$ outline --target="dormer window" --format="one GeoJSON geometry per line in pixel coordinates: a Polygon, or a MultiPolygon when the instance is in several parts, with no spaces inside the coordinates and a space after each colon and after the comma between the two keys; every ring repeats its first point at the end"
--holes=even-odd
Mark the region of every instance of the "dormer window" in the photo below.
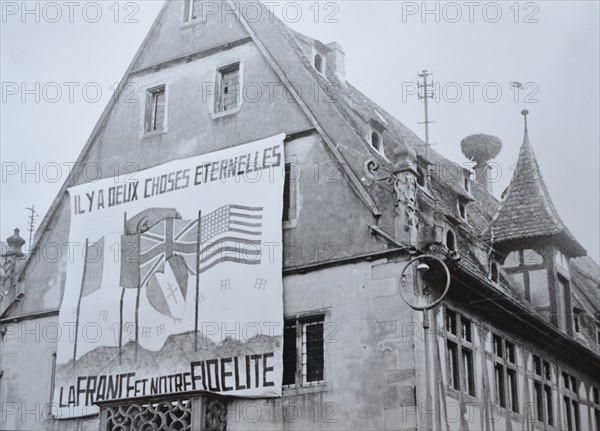
{"type": "Polygon", "coordinates": [[[468,172],[464,172],[463,177],[463,186],[465,190],[466,191],[470,193],[471,189],[470,182],[470,173],[468,172]]]}
{"type": "Polygon", "coordinates": [[[422,168],[421,167],[417,167],[417,181],[418,185],[422,187],[426,187],[426,178],[425,173],[424,173],[422,168]]]}
{"type": "Polygon", "coordinates": [[[379,132],[375,131],[373,131],[371,135],[371,144],[374,149],[381,154],[383,154],[383,145],[381,136],[379,132]]]}
{"type": "Polygon", "coordinates": [[[448,230],[446,236],[446,247],[451,251],[455,251],[456,249],[456,238],[454,233],[452,230],[448,230]]]}
{"type": "Polygon", "coordinates": [[[499,270],[498,265],[496,262],[492,262],[490,269],[490,280],[495,283],[497,283],[499,280],[499,270]]]}
{"type": "Polygon", "coordinates": [[[459,214],[462,220],[466,221],[467,219],[467,214],[466,203],[464,202],[459,201],[458,204],[458,206],[459,214]]]}
{"type": "Polygon", "coordinates": [[[578,333],[582,332],[581,331],[580,312],[578,310],[574,309],[573,312],[573,326],[574,332],[578,333]]]}
{"type": "Polygon", "coordinates": [[[323,58],[320,54],[316,54],[314,60],[314,66],[317,71],[321,73],[324,73],[324,69],[323,58]]]}

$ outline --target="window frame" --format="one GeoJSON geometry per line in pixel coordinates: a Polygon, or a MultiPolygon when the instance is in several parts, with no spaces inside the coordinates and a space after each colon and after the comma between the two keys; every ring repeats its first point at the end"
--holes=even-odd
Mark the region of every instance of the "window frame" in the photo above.
{"type": "Polygon", "coordinates": [[[444,331],[446,351],[446,385],[450,388],[473,397],[477,396],[475,384],[475,347],[473,343],[473,320],[470,319],[452,309],[445,307],[444,322],[444,331]],[[448,324],[452,321],[452,325],[448,324]],[[467,328],[466,332],[463,330],[467,328]]]}
{"type": "Polygon", "coordinates": [[[234,114],[240,111],[243,103],[242,91],[243,87],[243,63],[240,59],[236,61],[231,61],[217,66],[215,72],[215,90],[211,101],[209,101],[213,119],[215,119],[234,114]],[[235,107],[224,110],[220,109],[221,103],[221,92],[224,73],[226,73],[237,68],[238,75],[236,103],[235,107]]]}
{"type": "MultiPolygon", "coordinates": [[[[328,316],[326,312],[293,317],[284,319],[284,338],[285,336],[285,328],[295,327],[295,355],[295,366],[294,381],[291,383],[282,384],[284,389],[296,389],[320,387],[326,385],[327,379],[327,353],[326,349],[327,323],[328,316]],[[321,350],[322,354],[321,363],[321,367],[322,379],[310,381],[306,378],[307,374],[309,355],[306,341],[306,328],[312,325],[317,325],[322,323],[322,345],[321,350]]],[[[286,375],[284,362],[284,376],[286,375]]]]}
{"type": "Polygon", "coordinates": [[[284,198],[285,198],[286,185],[289,186],[289,195],[288,197],[289,201],[288,218],[284,219],[286,202],[284,199],[282,211],[282,225],[284,229],[295,228],[297,224],[299,205],[299,184],[300,176],[297,174],[301,168],[298,164],[295,156],[286,156],[287,160],[284,166],[284,198]],[[288,165],[289,167],[289,178],[288,175],[288,165]]]}
{"type": "Polygon", "coordinates": [[[516,343],[496,333],[492,332],[492,354],[494,366],[494,375],[495,401],[499,406],[517,414],[520,414],[519,403],[519,375],[517,363],[517,347],[516,343]]]}
{"type": "Polygon", "coordinates": [[[536,410],[536,420],[545,424],[552,426],[554,425],[554,410],[552,392],[552,387],[553,383],[551,366],[549,362],[542,359],[539,355],[533,354],[532,359],[533,366],[532,371],[534,387],[534,393],[535,399],[534,406],[536,410]]]}
{"type": "Polygon", "coordinates": [[[194,4],[196,0],[184,0],[183,5],[182,23],[185,24],[196,21],[199,18],[193,16],[194,8],[194,4]]]}
{"type": "Polygon", "coordinates": [[[562,405],[565,415],[564,415],[566,431],[581,431],[580,401],[578,387],[579,387],[577,378],[571,374],[563,370],[561,374],[562,378],[561,380],[562,384],[562,405]]]}
{"type": "Polygon", "coordinates": [[[461,200],[462,199],[457,199],[457,208],[459,216],[462,221],[468,221],[467,203],[461,200]]]}
{"type": "Polygon", "coordinates": [[[168,92],[166,83],[156,85],[146,88],[146,101],[144,113],[144,135],[152,135],[164,133],[167,129],[168,117],[168,92]],[[164,111],[161,125],[157,128],[156,116],[156,112],[158,105],[158,101],[157,97],[161,93],[164,98],[163,104],[164,106],[164,111]]]}

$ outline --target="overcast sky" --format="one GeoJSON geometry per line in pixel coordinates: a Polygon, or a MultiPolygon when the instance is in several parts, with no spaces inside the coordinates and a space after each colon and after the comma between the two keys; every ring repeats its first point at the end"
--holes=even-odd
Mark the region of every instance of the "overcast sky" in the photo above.
{"type": "MultiPolygon", "coordinates": [[[[554,203],[566,224],[595,260],[599,261],[599,159],[599,82],[599,3],[595,1],[533,2],[479,2],[470,9],[469,2],[428,2],[426,14],[420,2],[306,2],[271,2],[277,14],[294,29],[325,43],[338,41],[346,53],[346,79],[423,137],[423,106],[412,93],[417,71],[424,69],[433,70],[439,98],[430,104],[431,138],[437,150],[455,162],[464,163],[459,141],[471,133],[487,133],[501,138],[504,147],[497,159],[503,173],[495,187],[497,197],[509,183],[523,135],[523,123],[520,111],[525,107],[530,110],[529,125],[531,141],[554,203]],[[527,86],[518,95],[509,87],[509,81],[519,81],[527,86]]],[[[55,2],[58,8],[43,3],[2,1],[1,46],[1,69],[2,93],[0,134],[2,169],[0,234],[3,240],[18,226],[27,240],[25,208],[34,204],[42,220],[68,173],[68,164],[75,161],[109,99],[112,85],[119,81],[159,11],[164,1],[120,2],[101,2],[100,17],[94,4],[79,2],[70,10],[65,2],[55,2]],[[22,15],[22,4],[33,10],[40,8],[39,23],[35,14],[22,15]],[[37,173],[21,177],[24,168],[37,173]],[[24,97],[23,88],[35,90],[24,97]],[[96,89],[101,88],[102,97],[96,98],[96,89]],[[57,97],[56,84],[63,92],[57,97]],[[74,91],[70,101],[69,84],[74,91]]]]}

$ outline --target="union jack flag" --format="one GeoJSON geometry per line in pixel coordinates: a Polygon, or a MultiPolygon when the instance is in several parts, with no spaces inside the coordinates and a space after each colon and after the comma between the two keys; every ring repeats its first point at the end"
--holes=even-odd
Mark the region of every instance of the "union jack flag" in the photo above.
{"type": "Polygon", "coordinates": [[[145,232],[140,235],[140,242],[139,246],[140,254],[139,258],[140,286],[143,287],[149,282],[152,275],[158,271],[163,271],[164,265],[169,258],[175,255],[181,256],[185,261],[189,275],[196,275],[197,243],[197,236],[198,220],[183,220],[169,218],[161,221],[145,232]]]}
{"type": "Polygon", "coordinates": [[[261,249],[262,219],[263,207],[253,207],[237,205],[226,205],[201,218],[201,242],[199,246],[199,273],[203,273],[221,262],[231,262],[254,265],[260,264],[262,254],[261,249]]]}

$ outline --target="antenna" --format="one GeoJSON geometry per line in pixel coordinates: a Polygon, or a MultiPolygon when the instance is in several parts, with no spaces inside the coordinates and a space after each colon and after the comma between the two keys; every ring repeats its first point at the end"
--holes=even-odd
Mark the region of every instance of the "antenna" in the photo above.
{"type": "Polygon", "coordinates": [[[429,84],[427,78],[433,75],[433,71],[424,70],[416,75],[422,79],[422,83],[417,82],[418,88],[419,89],[418,96],[419,100],[424,100],[424,107],[425,121],[417,124],[425,124],[425,145],[426,153],[425,157],[427,160],[427,183],[430,183],[430,166],[429,168],[430,155],[429,128],[429,124],[436,121],[429,121],[428,106],[428,99],[433,99],[435,94],[433,88],[433,81],[429,84]]]}
{"type": "Polygon", "coordinates": [[[35,226],[35,220],[38,216],[38,214],[35,210],[33,205],[30,207],[24,208],[29,211],[28,224],[29,237],[28,250],[31,251],[33,235],[34,230],[35,226]]]}

